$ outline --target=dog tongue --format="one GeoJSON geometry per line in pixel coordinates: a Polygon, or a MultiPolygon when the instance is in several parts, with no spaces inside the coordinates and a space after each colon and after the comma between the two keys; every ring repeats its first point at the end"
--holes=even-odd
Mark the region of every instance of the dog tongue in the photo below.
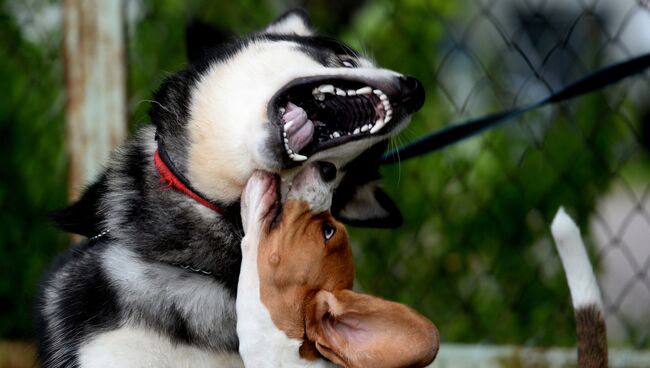
{"type": "Polygon", "coordinates": [[[293,103],[289,102],[285,108],[285,113],[283,114],[284,128],[288,142],[288,146],[293,152],[297,153],[311,142],[314,132],[314,123],[308,119],[306,112],[301,108],[293,103]]]}

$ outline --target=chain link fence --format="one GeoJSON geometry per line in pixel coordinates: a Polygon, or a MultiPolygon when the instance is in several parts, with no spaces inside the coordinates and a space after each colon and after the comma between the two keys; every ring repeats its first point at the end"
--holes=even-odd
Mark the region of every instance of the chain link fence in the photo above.
{"type": "MultiPolygon", "coordinates": [[[[444,342],[490,343],[535,346],[574,346],[575,338],[573,314],[566,282],[548,230],[553,215],[561,204],[576,218],[589,244],[603,292],[611,345],[648,349],[650,345],[650,112],[650,75],[646,73],[576,100],[536,110],[504,126],[441,151],[384,168],[384,186],[404,212],[405,225],[395,230],[352,229],[358,288],[411,305],[431,318],[439,326],[444,342]]],[[[650,13],[647,2],[627,0],[475,0],[444,2],[411,0],[399,3],[388,1],[353,1],[342,10],[324,0],[303,3],[323,31],[342,38],[357,48],[370,51],[381,64],[416,76],[424,82],[428,95],[426,105],[392,147],[453,123],[533,102],[600,67],[650,51],[650,13]]],[[[3,52],[0,71],[5,97],[0,100],[0,129],[11,144],[1,146],[8,164],[2,167],[2,266],[0,298],[2,336],[25,339],[31,336],[29,309],[39,275],[55,253],[68,245],[65,237],[45,223],[44,213],[65,203],[64,94],[60,4],[30,0],[21,4],[0,0],[3,52]]],[[[183,23],[193,15],[224,26],[222,13],[233,16],[224,24],[247,32],[262,25],[260,20],[297,3],[259,1],[226,6],[178,2],[133,1],[127,7],[128,81],[128,110],[132,127],[146,121],[147,101],[163,77],[183,66],[183,23]]]]}
{"type": "MultiPolygon", "coordinates": [[[[531,112],[508,125],[429,156],[412,160],[386,170],[386,183],[405,210],[405,225],[399,234],[377,235],[362,233],[357,243],[362,287],[411,303],[439,324],[443,340],[520,345],[569,345],[574,344],[572,310],[559,261],[548,230],[554,212],[562,204],[576,215],[591,247],[604,300],[611,344],[644,348],[650,347],[650,182],[648,167],[650,79],[648,73],[576,100],[531,112]]],[[[478,0],[465,2],[457,16],[451,17],[431,7],[426,15],[443,34],[432,59],[422,73],[434,81],[428,87],[429,103],[437,104],[436,112],[414,120],[411,138],[449,124],[535,102],[596,69],[650,51],[650,14],[647,3],[630,1],[540,1],[478,0]]],[[[428,47],[412,37],[409,48],[428,47]]],[[[392,14],[399,19],[398,6],[392,14]]]]}

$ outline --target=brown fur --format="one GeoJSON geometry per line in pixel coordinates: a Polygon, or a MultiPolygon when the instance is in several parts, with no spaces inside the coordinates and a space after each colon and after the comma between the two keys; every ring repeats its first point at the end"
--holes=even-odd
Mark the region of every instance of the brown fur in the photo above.
{"type": "Polygon", "coordinates": [[[576,309],[576,321],[578,348],[578,366],[582,368],[603,368],[608,366],[608,351],[605,320],[600,309],[594,305],[584,307],[576,309]]]}
{"type": "Polygon", "coordinates": [[[323,356],[344,367],[420,367],[428,365],[436,356],[439,344],[438,331],[430,321],[407,306],[351,291],[354,275],[353,259],[347,232],[343,225],[334,220],[329,212],[313,213],[306,202],[290,200],[285,203],[281,222],[267,233],[263,234],[259,244],[258,264],[261,300],[269,311],[274,324],[291,338],[304,340],[299,352],[302,358],[311,360],[323,356]],[[326,241],[323,236],[322,224],[327,221],[337,229],[332,238],[326,241]]]}

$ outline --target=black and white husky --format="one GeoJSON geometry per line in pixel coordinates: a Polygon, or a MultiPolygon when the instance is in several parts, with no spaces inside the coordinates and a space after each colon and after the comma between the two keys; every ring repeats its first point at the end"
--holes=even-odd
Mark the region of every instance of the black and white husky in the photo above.
{"type": "Polygon", "coordinates": [[[66,230],[88,236],[89,240],[58,257],[45,279],[37,306],[38,344],[43,367],[212,367],[225,365],[222,354],[237,351],[235,296],[241,259],[240,246],[242,231],[239,216],[239,198],[246,181],[255,170],[273,171],[288,179],[305,162],[328,161],[336,165],[336,190],[331,211],[341,220],[360,225],[391,226],[401,219],[392,201],[378,187],[377,163],[386,139],[407,125],[411,114],[423,104],[424,92],[417,80],[375,66],[371,61],[334,39],[313,34],[307,16],[299,10],[285,14],[258,33],[200,50],[200,58],[164,81],[154,97],[150,117],[153,124],[143,127],[114,154],[100,178],[88,188],[80,200],[57,214],[55,220],[66,230]]]}

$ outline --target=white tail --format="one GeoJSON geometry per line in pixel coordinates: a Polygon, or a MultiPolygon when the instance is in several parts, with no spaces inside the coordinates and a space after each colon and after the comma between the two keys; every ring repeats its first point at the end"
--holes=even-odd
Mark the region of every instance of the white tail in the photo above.
{"type": "Polygon", "coordinates": [[[566,275],[571,295],[576,317],[578,348],[578,364],[580,368],[607,367],[608,357],[606,331],[600,291],[579,230],[575,223],[566,213],[562,207],[557,212],[551,226],[551,231],[557,247],[566,275]]]}

